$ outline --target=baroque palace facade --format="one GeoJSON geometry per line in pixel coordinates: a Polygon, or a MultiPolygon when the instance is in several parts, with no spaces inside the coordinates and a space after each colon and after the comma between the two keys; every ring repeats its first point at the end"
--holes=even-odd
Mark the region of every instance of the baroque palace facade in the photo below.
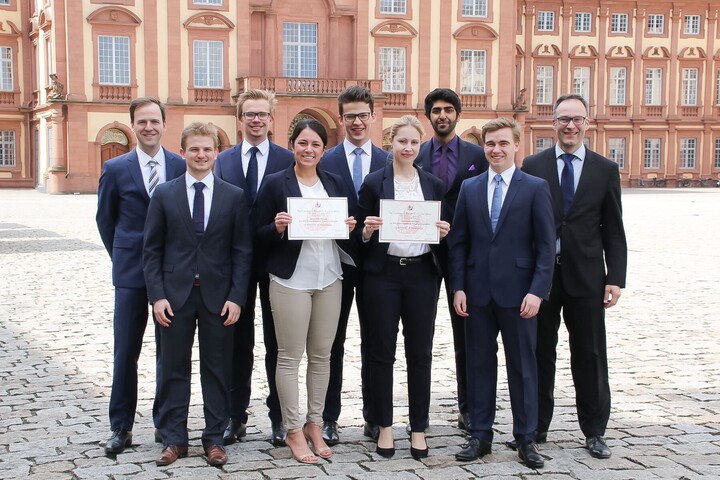
{"type": "Polygon", "coordinates": [[[234,98],[248,87],[275,90],[279,99],[272,130],[272,140],[284,146],[294,122],[308,116],[318,119],[329,129],[331,146],[342,140],[342,127],[337,120],[336,95],[350,84],[367,85],[377,97],[373,142],[386,145],[389,126],[404,113],[417,115],[432,134],[423,112],[424,96],[435,87],[451,87],[460,94],[464,108],[457,130],[463,138],[477,142],[481,125],[498,116],[515,116],[524,127],[520,156],[553,146],[552,104],[563,93],[580,93],[590,101],[591,126],[586,137],[589,147],[619,162],[623,186],[714,186],[720,171],[720,4],[712,1],[403,0],[0,0],[0,187],[30,187],[53,193],[95,192],[103,161],[135,147],[127,105],[136,96],[155,95],[167,104],[167,129],[163,145],[177,152],[182,127],[192,121],[210,121],[220,128],[222,149],[241,141],[234,113],[234,98]]]}

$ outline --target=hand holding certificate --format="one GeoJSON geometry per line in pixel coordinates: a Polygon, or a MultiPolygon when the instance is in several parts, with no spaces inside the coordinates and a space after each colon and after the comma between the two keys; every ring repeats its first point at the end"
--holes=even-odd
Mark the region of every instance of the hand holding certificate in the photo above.
{"type": "MultiPolygon", "coordinates": [[[[379,228],[379,242],[390,243],[420,243],[437,244],[445,234],[441,235],[441,229],[445,229],[446,222],[440,221],[441,201],[411,201],[380,199],[380,216],[382,223],[379,228]]],[[[446,229],[449,230],[449,224],[446,229]]]]}
{"type": "Polygon", "coordinates": [[[292,219],[288,226],[288,239],[293,240],[326,239],[349,239],[349,227],[354,226],[354,218],[351,225],[348,220],[347,198],[343,197],[315,198],[287,197],[287,204],[288,213],[292,219]]]}

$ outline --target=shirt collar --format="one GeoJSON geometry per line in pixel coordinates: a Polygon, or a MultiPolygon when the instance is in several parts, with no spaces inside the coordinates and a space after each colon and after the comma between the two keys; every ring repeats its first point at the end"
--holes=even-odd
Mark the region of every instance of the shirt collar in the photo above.
{"type": "MultiPolygon", "coordinates": [[[[573,153],[571,154],[581,161],[584,161],[586,154],[586,149],[584,145],[585,144],[581,144],[579,148],[573,153]]],[[[559,159],[561,155],[567,153],[560,148],[559,144],[555,144],[555,149],[556,159],[559,159]]]]}
{"type": "Polygon", "coordinates": [[[187,189],[191,189],[195,183],[199,181],[205,184],[206,187],[210,190],[212,190],[214,185],[214,176],[212,172],[208,172],[208,173],[203,179],[199,180],[196,179],[187,172],[185,174],[185,180],[187,189]]]}
{"type": "MultiPolygon", "coordinates": [[[[509,186],[510,183],[516,169],[515,163],[507,169],[500,174],[503,179],[504,183],[509,186]]],[[[489,183],[495,182],[493,181],[498,172],[493,171],[491,167],[488,170],[488,179],[489,183]]]]}
{"type": "Polygon", "coordinates": [[[346,139],[344,139],[343,143],[343,147],[347,158],[351,158],[350,155],[354,153],[355,148],[361,148],[366,155],[371,156],[372,141],[369,138],[362,146],[358,147],[353,144],[346,139]]]}
{"type": "MultiPolygon", "coordinates": [[[[267,158],[269,150],[270,144],[269,140],[267,138],[257,146],[260,154],[263,158],[267,158]]],[[[249,151],[253,146],[246,141],[243,141],[241,147],[243,156],[249,155],[249,151]]]]}
{"type": "Polygon", "coordinates": [[[141,166],[145,167],[148,165],[149,161],[153,159],[157,162],[159,166],[163,166],[165,158],[163,148],[161,147],[157,154],[153,158],[143,151],[138,147],[136,147],[136,153],[138,157],[139,162],[141,166]]]}
{"type": "MultiPolygon", "coordinates": [[[[453,152],[457,152],[459,143],[459,138],[457,134],[447,143],[448,150],[453,152]]],[[[445,145],[440,142],[434,137],[431,139],[432,145],[432,152],[436,152],[441,149],[442,145],[445,145]]]]}

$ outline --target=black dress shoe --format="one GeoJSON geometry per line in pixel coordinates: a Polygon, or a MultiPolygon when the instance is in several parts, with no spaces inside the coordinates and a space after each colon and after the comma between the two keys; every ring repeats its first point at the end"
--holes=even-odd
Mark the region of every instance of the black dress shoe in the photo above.
{"type": "Polygon", "coordinates": [[[321,430],[323,439],[328,446],[333,446],[338,444],[340,440],[339,438],[338,427],[337,422],[331,421],[327,421],[323,423],[321,430]]]}
{"type": "MultiPolygon", "coordinates": [[[[547,439],[548,431],[542,432],[535,432],[535,443],[538,444],[546,443],[547,439]]],[[[508,441],[504,442],[507,447],[513,450],[517,450],[517,441],[514,439],[508,441]]]]}
{"type": "Polygon", "coordinates": [[[455,456],[456,460],[461,461],[471,461],[479,459],[486,455],[491,453],[492,443],[489,441],[480,439],[472,436],[468,443],[462,446],[462,449],[455,456]]]}
{"type": "Polygon", "coordinates": [[[154,431],[154,439],[155,443],[163,443],[163,437],[160,431],[156,428],[154,431]]]}
{"type": "Polygon", "coordinates": [[[363,435],[377,441],[379,434],[379,427],[375,424],[366,421],[364,424],[363,435]]]}
{"type": "Polygon", "coordinates": [[[544,467],[544,461],[541,455],[539,454],[537,446],[534,442],[529,442],[519,446],[518,451],[518,455],[520,459],[524,462],[527,467],[535,469],[544,467]]]}
{"type": "Polygon", "coordinates": [[[286,446],[287,429],[286,429],[281,421],[272,421],[271,424],[272,433],[271,438],[271,442],[275,447],[279,447],[286,446]]]}
{"type": "Polygon", "coordinates": [[[429,448],[427,447],[424,449],[417,449],[411,446],[410,451],[411,455],[413,459],[419,460],[423,458],[427,458],[429,454],[429,448]]]}
{"type": "Polygon", "coordinates": [[[589,451],[592,457],[600,459],[607,459],[611,457],[611,452],[605,441],[605,439],[601,436],[594,436],[586,438],[586,447],[589,451]]]}
{"type": "Polygon", "coordinates": [[[247,434],[247,427],[245,423],[236,422],[231,419],[228,424],[228,425],[223,434],[223,445],[230,445],[236,442],[236,440],[239,440],[247,434]]]}
{"type": "Polygon", "coordinates": [[[107,440],[105,448],[105,454],[118,454],[123,452],[125,448],[132,446],[132,432],[125,430],[114,430],[111,437],[107,440]]]}
{"type": "Polygon", "coordinates": [[[395,453],[395,449],[394,447],[386,448],[382,448],[378,446],[376,448],[376,453],[385,458],[391,458],[395,453]]]}
{"type": "Polygon", "coordinates": [[[458,428],[467,432],[469,431],[470,425],[470,420],[468,412],[463,412],[465,413],[460,413],[458,416],[458,428]]]}

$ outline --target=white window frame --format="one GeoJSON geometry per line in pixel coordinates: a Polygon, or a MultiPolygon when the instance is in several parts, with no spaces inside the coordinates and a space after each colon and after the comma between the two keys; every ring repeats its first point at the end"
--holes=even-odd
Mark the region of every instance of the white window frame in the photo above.
{"type": "Polygon", "coordinates": [[[610,67],[610,77],[609,86],[610,90],[609,95],[609,104],[612,105],[621,106],[626,104],[627,74],[627,67],[610,67]]]}
{"type": "Polygon", "coordinates": [[[720,107],[720,67],[717,71],[716,84],[716,105],[720,107]]]}
{"type": "Polygon", "coordinates": [[[461,93],[472,94],[486,94],[487,65],[487,50],[478,50],[460,49],[460,56],[461,86],[461,93]]]}
{"type": "Polygon", "coordinates": [[[379,0],[379,12],[382,14],[399,14],[404,15],[407,11],[407,0],[379,0]]]}
{"type": "Polygon", "coordinates": [[[608,158],[613,161],[617,163],[619,168],[622,169],[625,167],[626,149],[626,137],[611,137],[608,141],[608,158]]]}
{"type": "Polygon", "coordinates": [[[406,59],[408,55],[405,47],[380,47],[378,53],[378,77],[383,81],[382,86],[383,92],[396,93],[406,93],[407,67],[406,59]]]}
{"type": "Polygon", "coordinates": [[[682,68],[682,104],[686,106],[696,106],[698,102],[698,92],[699,68],[682,68]]]}
{"type": "Polygon", "coordinates": [[[537,18],[537,30],[540,32],[551,32],[555,30],[555,11],[538,11],[537,18]]]}
{"type": "Polygon", "coordinates": [[[130,71],[131,67],[130,48],[130,36],[120,36],[98,35],[98,83],[102,85],[121,85],[126,86],[130,85],[130,71]]]}
{"type": "Polygon", "coordinates": [[[685,35],[700,35],[700,27],[701,15],[685,15],[684,18],[684,31],[683,29],[685,35]]]}
{"type": "Polygon", "coordinates": [[[0,167],[5,168],[9,168],[16,167],[17,150],[16,139],[16,132],[13,130],[0,130],[0,167]]]}
{"type": "Polygon", "coordinates": [[[697,138],[681,138],[680,143],[680,169],[693,169],[696,167],[697,149],[697,138]]]}
{"type": "Polygon", "coordinates": [[[663,72],[662,68],[656,67],[650,67],[645,69],[645,92],[644,97],[645,105],[650,106],[658,106],[662,105],[662,94],[663,72]]]}
{"type": "Polygon", "coordinates": [[[591,68],[588,66],[573,67],[573,93],[577,95],[581,95],[584,99],[589,100],[590,94],[591,68]]]}
{"type": "Polygon", "coordinates": [[[193,0],[192,4],[197,5],[205,5],[218,6],[222,6],[223,2],[223,0],[193,0]]]}
{"type": "Polygon", "coordinates": [[[554,67],[550,66],[536,66],[536,76],[535,103],[539,105],[549,105],[553,104],[554,80],[554,67]]]}
{"type": "Polygon", "coordinates": [[[659,169],[661,160],[661,138],[647,138],[644,140],[643,159],[643,166],[647,169],[659,169]]]}
{"type": "Polygon", "coordinates": [[[720,168],[720,137],[719,137],[715,139],[715,155],[714,168],[720,168]]]}
{"type": "Polygon", "coordinates": [[[627,13],[612,13],[611,16],[611,33],[622,34],[628,33],[629,17],[627,13]]]}
{"type": "Polygon", "coordinates": [[[224,45],[222,41],[212,40],[193,40],[193,82],[194,88],[211,89],[219,89],[224,88],[224,71],[223,67],[224,45]]]}
{"type": "Polygon", "coordinates": [[[588,33],[592,31],[592,14],[589,12],[576,12],[574,18],[574,31],[578,33],[588,33]]]}
{"type": "Polygon", "coordinates": [[[488,15],[488,0],[462,0],[462,15],[468,17],[477,17],[486,18],[488,15]]]}
{"type": "Polygon", "coordinates": [[[284,22],[283,27],[283,76],[287,77],[302,78],[317,78],[318,64],[318,23],[289,22],[284,22]]]}
{"type": "Polygon", "coordinates": [[[648,34],[664,34],[664,14],[648,14],[648,26],[647,30],[648,34]]]}
{"type": "Polygon", "coordinates": [[[0,91],[14,91],[14,87],[13,54],[12,47],[6,46],[0,46],[0,91]]]}
{"type": "Polygon", "coordinates": [[[535,140],[535,153],[538,153],[552,147],[554,144],[553,137],[537,137],[535,140]]]}

